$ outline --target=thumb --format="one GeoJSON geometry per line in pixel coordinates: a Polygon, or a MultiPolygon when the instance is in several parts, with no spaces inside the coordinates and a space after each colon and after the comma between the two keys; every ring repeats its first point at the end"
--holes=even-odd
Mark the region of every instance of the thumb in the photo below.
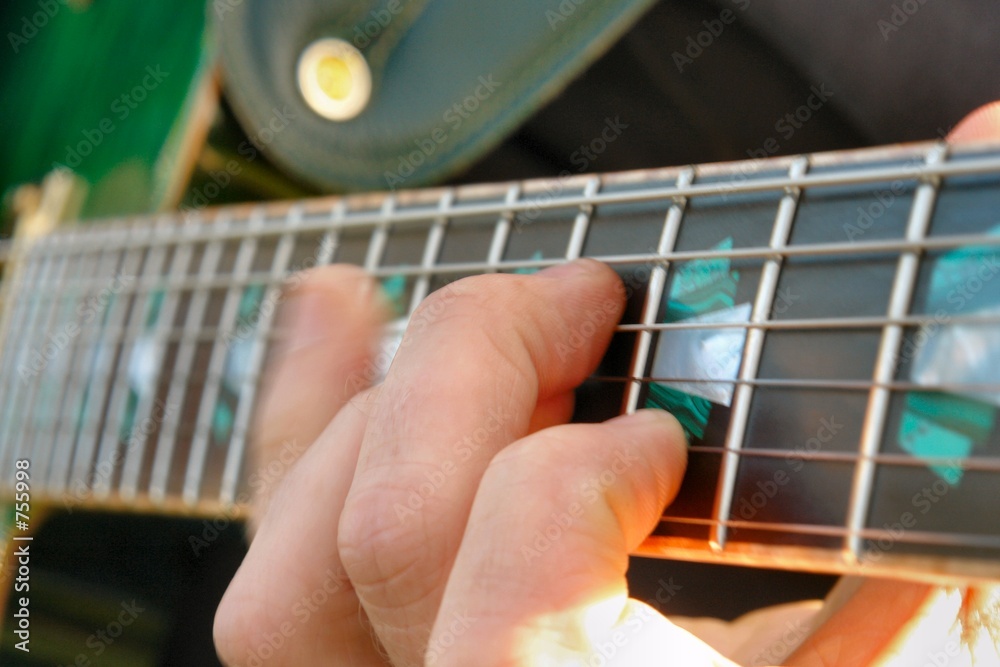
{"type": "Polygon", "coordinates": [[[682,431],[675,419],[663,411],[647,410],[596,425],[574,424],[549,428],[526,437],[501,451],[492,461],[481,482],[425,655],[427,665],[575,665],[604,664],[626,667],[663,664],[667,655],[671,664],[722,665],[733,664],[644,604],[628,599],[625,576],[629,554],[655,526],[664,506],[677,493],[685,466],[686,450],[682,431]]]}

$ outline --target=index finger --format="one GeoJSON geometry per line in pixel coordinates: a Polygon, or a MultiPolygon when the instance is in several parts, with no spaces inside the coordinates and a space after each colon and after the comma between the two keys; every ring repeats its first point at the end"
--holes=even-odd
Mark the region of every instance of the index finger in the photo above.
{"type": "Polygon", "coordinates": [[[492,275],[466,279],[431,295],[416,312],[370,418],[353,483],[340,521],[339,542],[342,561],[374,626],[391,657],[401,664],[419,664],[481,479],[494,454],[528,433],[535,408],[572,391],[597,367],[624,308],[624,289],[613,270],[593,260],[582,260],[532,276],[492,275]]]}

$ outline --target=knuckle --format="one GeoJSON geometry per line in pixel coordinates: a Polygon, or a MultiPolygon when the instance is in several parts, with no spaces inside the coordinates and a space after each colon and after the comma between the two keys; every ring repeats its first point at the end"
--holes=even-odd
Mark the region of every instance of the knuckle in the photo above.
{"type": "Polygon", "coordinates": [[[397,511],[402,499],[396,492],[376,490],[349,499],[341,515],[338,532],[338,549],[343,566],[356,590],[363,595],[367,590],[392,588],[404,579],[409,571],[421,560],[427,549],[426,541],[417,516],[413,522],[402,521],[397,511]]]}

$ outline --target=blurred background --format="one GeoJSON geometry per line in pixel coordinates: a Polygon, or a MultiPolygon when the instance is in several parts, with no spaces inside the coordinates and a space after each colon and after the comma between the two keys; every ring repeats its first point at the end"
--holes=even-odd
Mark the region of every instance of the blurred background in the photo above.
{"type": "MultiPolygon", "coordinates": [[[[80,216],[86,219],[197,209],[237,202],[289,199],[352,191],[527,178],[582,171],[615,171],[869,146],[941,138],[965,113],[1000,96],[1000,6],[991,0],[959,0],[946,4],[886,1],[829,3],[770,0],[559,1],[418,0],[382,2],[179,0],[140,3],[123,0],[7,0],[0,9],[0,126],[6,149],[0,165],[0,240],[11,236],[17,214],[38,199],[37,184],[56,167],[71,169],[81,182],[80,216]],[[315,113],[296,85],[296,61],[308,43],[334,33],[367,53],[374,94],[359,117],[333,123],[315,113]],[[422,147],[436,123],[450,135],[415,165],[404,158],[422,147]],[[620,129],[598,152],[585,150],[609,124],[620,129]],[[471,94],[478,100],[475,112],[448,112],[471,94]]],[[[0,647],[2,665],[212,665],[211,620],[217,602],[245,551],[241,525],[219,522],[209,547],[193,550],[189,539],[206,531],[205,520],[51,509],[32,547],[32,653],[15,652],[7,626],[0,647]]],[[[670,613],[730,618],[765,604],[824,595],[833,578],[634,559],[631,575],[636,596],[670,613]],[[724,603],[708,592],[728,591],[724,603]]]]}

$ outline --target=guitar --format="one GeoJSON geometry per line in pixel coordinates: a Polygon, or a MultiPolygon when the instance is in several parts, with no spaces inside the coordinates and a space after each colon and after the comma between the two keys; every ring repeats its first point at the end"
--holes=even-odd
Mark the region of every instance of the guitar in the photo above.
{"type": "Polygon", "coordinates": [[[463,277],[486,272],[530,272],[582,256],[600,258],[620,272],[630,303],[600,369],[579,390],[576,420],[593,422],[653,404],[676,412],[691,440],[686,483],[639,554],[720,563],[899,577],[938,583],[967,583],[1000,577],[1000,436],[997,425],[1000,312],[997,256],[1000,191],[1000,146],[918,145],[625,173],[222,208],[77,226],[0,248],[9,279],[4,282],[0,374],[0,486],[5,497],[29,493],[32,511],[45,505],[199,516],[245,517],[256,471],[247,459],[249,428],[266,352],[284,333],[273,322],[283,286],[309,267],[336,262],[359,264],[382,281],[401,318],[387,333],[383,367],[409,315],[427,294],[463,277]]]}

